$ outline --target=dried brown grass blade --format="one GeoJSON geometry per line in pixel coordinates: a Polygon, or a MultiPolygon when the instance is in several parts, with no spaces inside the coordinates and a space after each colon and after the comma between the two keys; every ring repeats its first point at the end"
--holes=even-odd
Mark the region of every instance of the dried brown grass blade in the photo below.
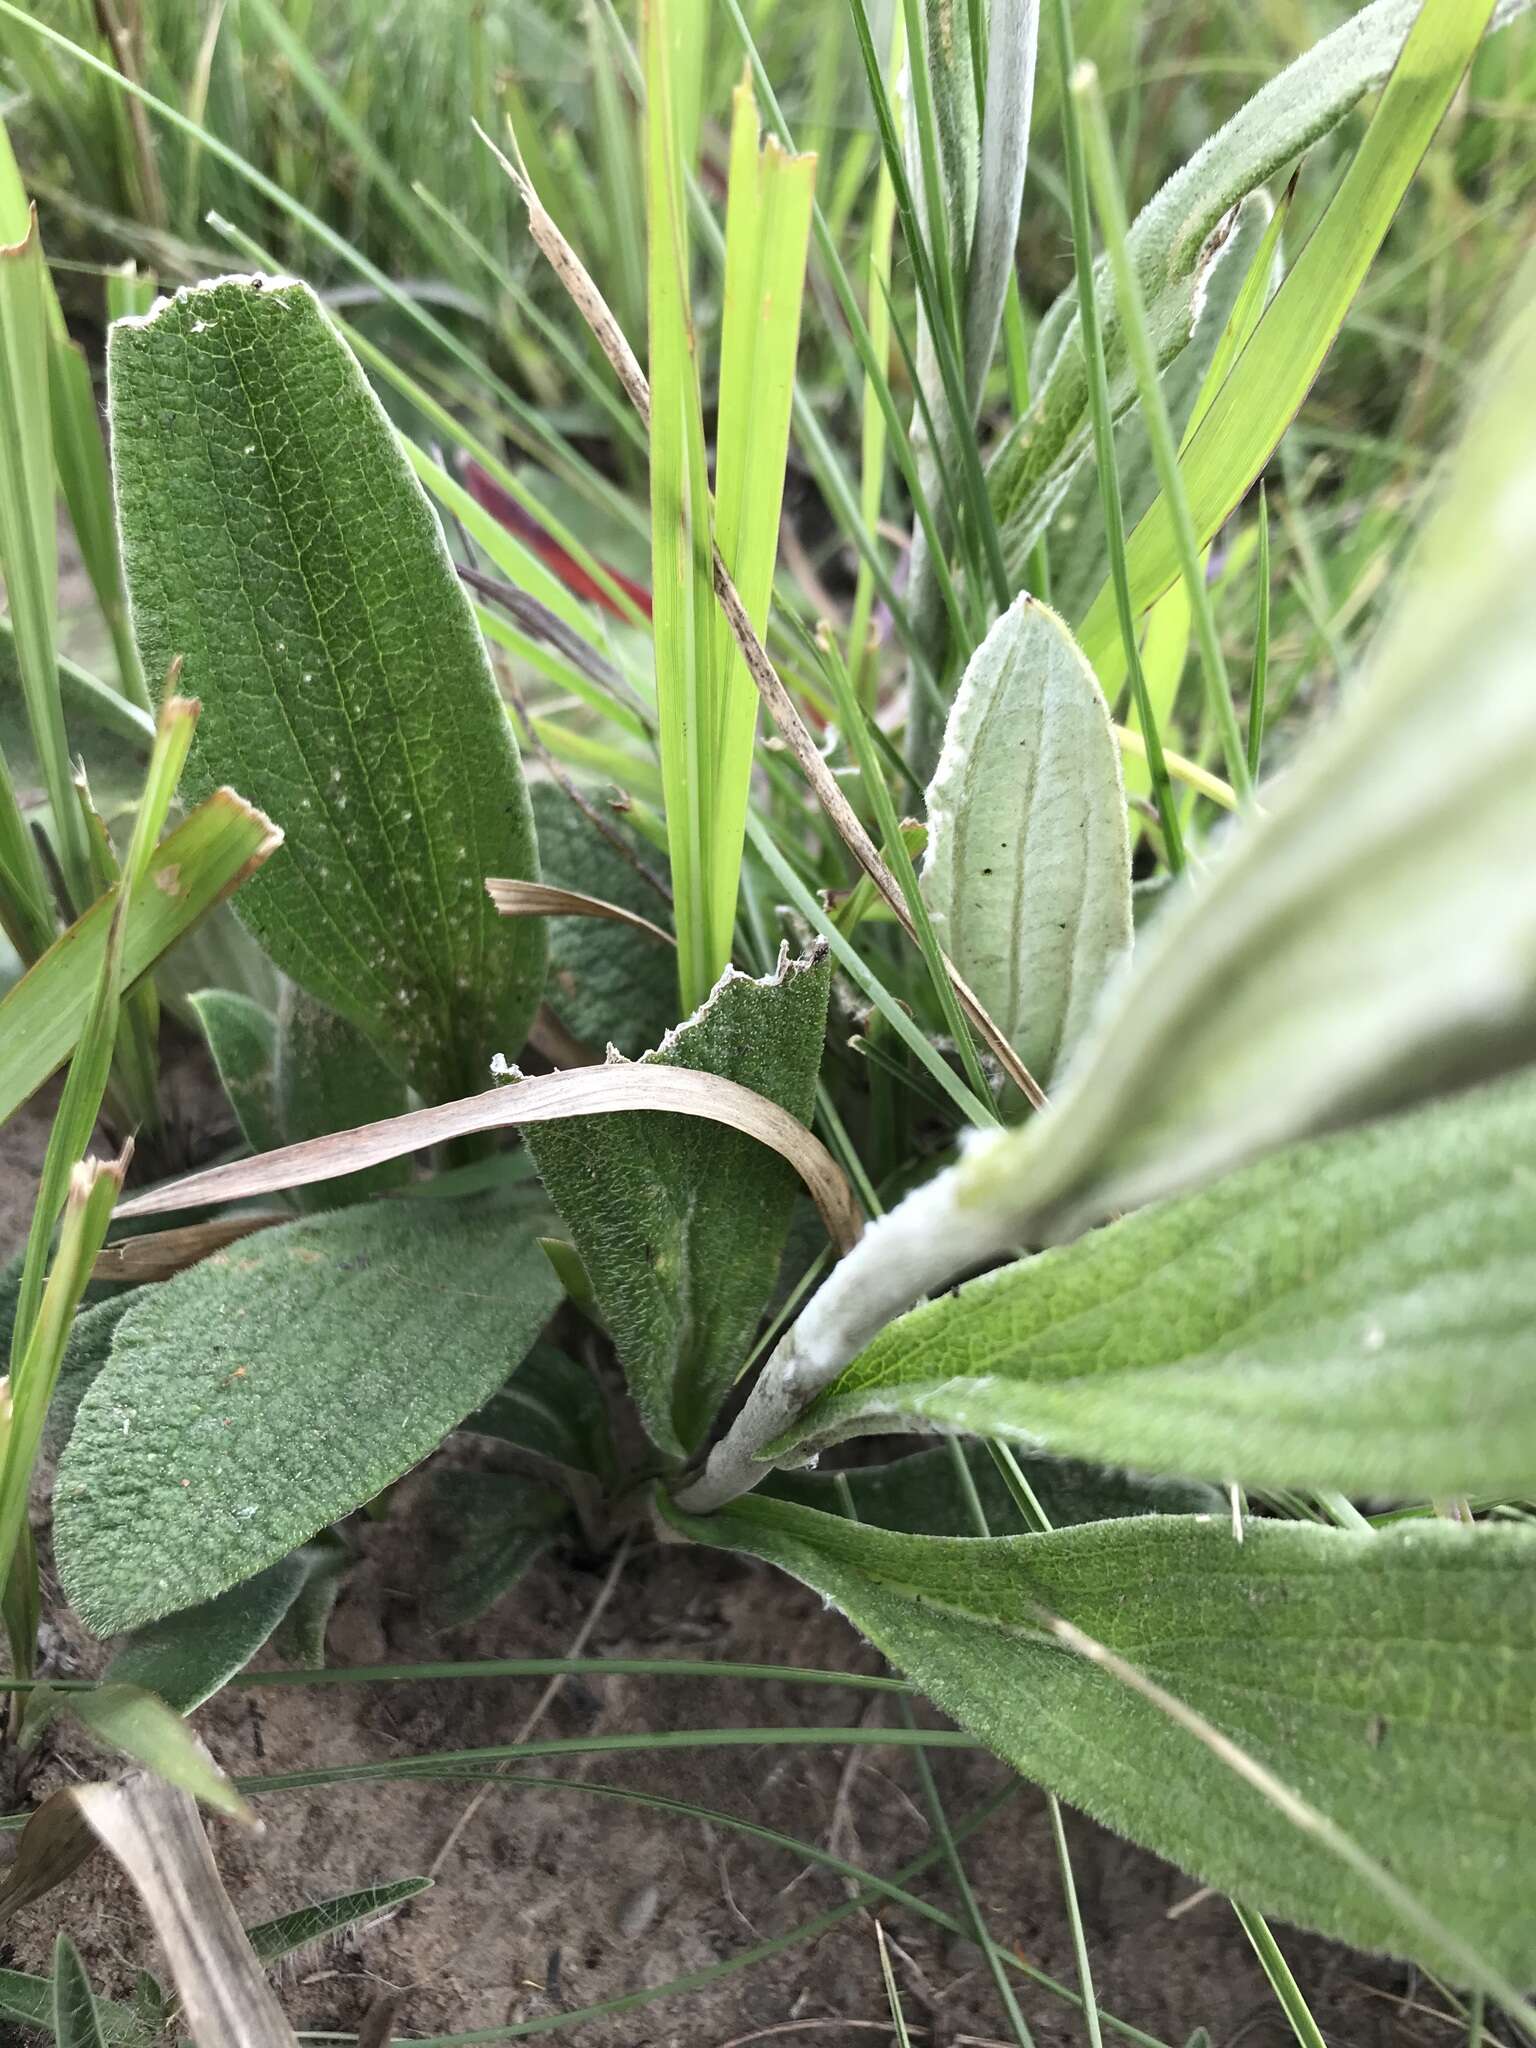
{"type": "MultiPolygon", "coordinates": [[[[917,941],[917,931],[900,886],[838,784],[752,626],[718,546],[713,553],[714,591],[770,717],[843,841],[876,886],[908,936],[917,941]]],[[[650,422],[650,393],[644,373],[603,296],[539,199],[524,167],[508,158],[482,130],[476,128],[515,186],[528,212],[530,232],[595,337],[648,431],[650,422]]],[[[961,1005],[1003,1070],[1036,1109],[1045,1107],[1046,1095],[952,962],[944,955],[944,965],[961,1005]]]]}
{"type": "Polygon", "coordinates": [[[296,2041],[225,1892],[192,1797],[149,1772],[133,1772],[116,1783],[80,1786],[71,1795],[96,1835],[115,1856],[138,1891],[168,1961],[186,2024],[200,2048],[296,2048],[296,2041]]]}
{"type": "Polygon", "coordinates": [[[227,1216],[120,1241],[102,1248],[92,1268],[92,1280],[135,1284],[165,1280],[251,1234],[293,1220],[290,1212],[270,1211],[227,1216]]]}
{"type": "Polygon", "coordinates": [[[572,915],[609,920],[627,925],[669,946],[676,946],[673,936],[643,916],[620,905],[580,892],[542,883],[500,878],[486,878],[485,888],[496,909],[504,916],[572,915]]]}
{"type": "Polygon", "coordinates": [[[862,1231],[862,1216],[846,1176],[818,1138],[785,1109],[741,1085],[720,1077],[641,1061],[580,1068],[518,1080],[514,1084],[204,1171],[138,1196],[118,1208],[119,1217],[150,1215],[215,1201],[233,1201],[324,1181],[474,1132],[583,1116],[646,1111],[688,1115],[740,1131],[777,1151],[799,1174],[840,1254],[850,1250],[862,1231]]]}

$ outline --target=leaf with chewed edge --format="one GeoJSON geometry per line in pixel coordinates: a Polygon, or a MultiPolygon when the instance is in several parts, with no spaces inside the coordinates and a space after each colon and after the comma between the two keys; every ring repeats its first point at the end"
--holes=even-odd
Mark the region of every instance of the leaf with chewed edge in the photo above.
{"type": "MultiPolygon", "coordinates": [[[[613,1336],[647,1430],[661,1449],[681,1454],[695,1448],[744,1359],[774,1282],[796,1191],[795,1175],[785,1162],[745,1135],[681,1118],[644,1113],[622,1117],[572,1120],[530,1127],[525,1140],[591,1278],[596,1300],[613,1336]]],[[[729,969],[703,1007],[636,1064],[641,1068],[685,1068],[744,1084],[807,1124],[811,1117],[826,1025],[831,958],[822,949],[759,980],[729,969]]]]}

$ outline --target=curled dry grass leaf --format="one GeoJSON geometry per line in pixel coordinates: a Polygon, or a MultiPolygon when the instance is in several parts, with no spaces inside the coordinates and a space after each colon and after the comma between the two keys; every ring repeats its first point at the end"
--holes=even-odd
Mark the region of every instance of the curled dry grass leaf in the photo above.
{"type": "Polygon", "coordinates": [[[499,878],[486,878],[487,893],[501,914],[510,917],[568,915],[618,922],[644,933],[665,945],[676,945],[673,936],[646,918],[624,907],[578,891],[547,884],[499,878]]]}
{"type": "Polygon", "coordinates": [[[231,1201],[314,1184],[473,1133],[587,1116],[658,1110],[703,1119],[743,1133],[776,1150],[800,1175],[840,1253],[852,1248],[862,1231],[862,1215],[847,1177],[818,1138],[785,1110],[737,1083],[688,1070],[635,1063],[573,1070],[519,1079],[513,1085],[292,1146],[256,1158],[210,1169],[133,1198],[117,1211],[125,1218],[164,1213],[204,1203],[231,1201]]]}

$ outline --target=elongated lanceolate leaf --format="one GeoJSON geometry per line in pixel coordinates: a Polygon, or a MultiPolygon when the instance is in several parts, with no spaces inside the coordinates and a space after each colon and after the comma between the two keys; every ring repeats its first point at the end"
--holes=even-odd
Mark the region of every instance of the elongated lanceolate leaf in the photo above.
{"type": "Polygon", "coordinates": [[[1111,1464],[1274,1486],[1431,1496],[1530,1492],[1536,1476],[1536,1079],[1524,1076],[1397,1119],[1275,1155],[1198,1195],[1141,1212],[1062,1249],[994,1272],[890,1325],[798,1422],[792,1438],[797,1450],[855,1432],[928,1427],[1002,1437],[1111,1464]]]}
{"type": "Polygon", "coordinates": [[[1365,1536],[1298,1524],[1251,1522],[1240,1545],[1224,1518],[1146,1517],[1033,1536],[971,1540],[899,1535],[753,1496],[705,1519],[676,1518],[698,1540],[768,1558],[830,1599],[931,1698],[1031,1779],[1243,1902],[1366,1948],[1410,1955],[1459,1976],[1459,1965],[1427,1947],[1360,1876],[1219,1763],[1197,1739],[1116,1678],[1057,1645],[1044,1626],[1055,1615],[1126,1658],[1328,1816],[1461,1938],[1517,1982],[1530,1981],[1536,1934],[1527,1870],[1536,1776],[1536,1536],[1526,1529],[1422,1523],[1365,1536]]]}
{"type": "MultiPolygon", "coordinates": [[[[1419,0],[1373,0],[1263,88],[1165,184],[1132,225],[1131,248],[1155,346],[1165,363],[1185,347],[1231,208],[1335,128],[1361,97],[1387,77],[1419,11],[1419,0]]],[[[1045,317],[1037,339],[1032,380],[1034,403],[990,466],[989,487],[1012,570],[1022,578],[1025,561],[1072,466],[1086,449],[1089,437],[1088,386],[1073,288],[1069,288],[1045,317]]],[[[1127,363],[1107,271],[1101,266],[1097,287],[1113,401],[1120,410],[1135,397],[1134,379],[1127,363]]],[[[1500,0],[1492,19],[1497,27],[1524,11],[1530,0],[1500,0]]]]}
{"type": "MultiPolygon", "coordinates": [[[[529,1126],[526,1142],[587,1268],[647,1429],[660,1447],[679,1454],[695,1447],[743,1361],[777,1274],[797,1184],[789,1166],[749,1138],[681,1118],[643,1114],[529,1126]]],[[[831,962],[824,952],[756,981],[731,969],[702,1008],[638,1064],[691,1068],[745,1084],[809,1123],[825,1030],[831,962]]]]}
{"type": "Polygon", "coordinates": [[[614,1457],[603,1394],[589,1370],[550,1343],[537,1342],[507,1383],[463,1423],[464,1429],[508,1443],[554,1465],[600,1477],[611,1476],[614,1457]]]}
{"type": "Polygon", "coordinates": [[[1060,618],[1025,594],[998,620],[968,665],[949,717],[937,774],[927,793],[928,849],[921,882],[937,938],[1036,1079],[1045,1084],[1064,1063],[1093,1017],[1108,982],[1129,956],[1132,935],[1130,857],[1119,750],[1096,678],[1060,618]]]}
{"type": "Polygon", "coordinates": [[[444,1470],[435,1477],[430,1513],[436,1527],[435,1562],[422,1596],[436,1628],[456,1627],[481,1617],[509,1592],[570,1522],[570,1504],[560,1493],[522,1476],[500,1472],[444,1470]]]}
{"type": "Polygon", "coordinates": [[[65,1591],[86,1622],[101,1634],[126,1629],[213,1597],[271,1564],[329,1523],[368,1500],[422,1457],[505,1380],[558,1302],[559,1288],[536,1242],[505,1216],[404,1203],[337,1213],[268,1231],[141,1295],[117,1329],[111,1360],[82,1402],[55,1489],[55,1543],[65,1591]]]}
{"type": "MultiPolygon", "coordinates": [[[[49,2033],[54,2025],[54,1980],[8,1969],[0,1969],[0,2017],[49,2033]]],[[[102,2038],[109,2048],[149,2048],[149,2037],[133,2009],[98,1997],[94,2007],[102,2038]]]]}
{"type": "Polygon", "coordinates": [[[191,1000],[226,1095],[247,1144],[256,1152],[272,1149],[282,1141],[274,1110],[273,1089],[277,1050],[277,1025],[273,1013],[247,995],[217,987],[197,993],[191,1000]]]}
{"type": "Polygon", "coordinates": [[[77,1951],[68,1936],[61,1931],[56,1938],[54,1957],[52,2031],[57,2048],[105,2048],[108,2036],[100,2020],[89,1980],[77,1951]]]}
{"type": "Polygon", "coordinates": [[[300,1948],[308,1946],[400,1904],[432,1887],[429,1877],[410,1877],[327,1898],[246,1929],[246,1936],[258,1961],[268,1966],[300,1948]]]}
{"type": "Polygon", "coordinates": [[[513,740],[468,603],[454,576],[436,520],[359,368],[306,286],[230,278],[180,293],[141,322],[120,322],[111,335],[110,376],[119,518],[136,630],[151,673],[184,656],[183,686],[204,702],[187,784],[196,792],[228,780],[272,812],[289,837],[287,855],[240,911],[282,970],[371,1036],[428,1097],[452,1095],[480,1076],[495,1047],[520,1040],[542,988],[544,943],[538,923],[503,924],[482,892],[485,874],[537,875],[532,824],[513,740]]]}

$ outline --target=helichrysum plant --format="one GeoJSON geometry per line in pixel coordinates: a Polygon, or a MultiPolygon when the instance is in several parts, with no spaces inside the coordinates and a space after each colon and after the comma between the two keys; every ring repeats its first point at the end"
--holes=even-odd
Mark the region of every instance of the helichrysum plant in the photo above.
{"type": "MultiPolygon", "coordinates": [[[[128,861],[92,868],[92,812],[66,805],[50,578],[50,436],[8,442],[3,525],[17,664],[52,805],[52,866],[0,804],[0,893],[24,973],[0,1005],[0,1108],[9,1113],[67,1058],[88,1069],[22,1272],[1,1502],[13,1588],[36,1583],[19,1507],[38,1444],[58,1455],[53,1536],[64,1595],[113,1652],[107,1679],[189,1713],[269,1640],[316,1659],[349,1550],[342,1525],[460,1429],[513,1449],[518,1471],[479,1491],[442,1619],[472,1618],[569,1533],[601,1551],[638,1525],[765,1560],[824,1594],[937,1706],[1029,1778],[1260,1913],[1423,1963],[1535,2025],[1536,1537],[1505,1505],[1536,1489],[1536,889],[1528,850],[1536,767],[1536,296],[1516,278],[1414,545],[1338,703],[1267,773],[1270,517],[1251,490],[1277,451],[1485,34],[1522,10],[1484,0],[1376,0],[1267,85],[1128,223],[1097,75],[1075,59],[1067,4],[851,10],[876,131],[866,272],[844,269],[814,158],[796,149],[754,46],[716,140],[709,11],[697,0],[648,0],[632,53],[643,95],[604,144],[630,147],[646,245],[583,259],[583,219],[517,119],[476,156],[509,239],[530,229],[535,281],[635,474],[649,587],[536,502],[482,430],[495,379],[458,411],[300,281],[254,272],[189,285],[112,327],[108,366],[116,556],[100,568],[123,684],[70,683],[130,741],[150,728],[141,679],[174,676],[175,704],[128,861]],[[236,883],[242,970],[166,995],[208,1040],[245,1155],[119,1205],[177,1228],[119,1241],[116,1289],[82,1299],[109,1205],[68,1180],[100,1105],[154,1093],[149,970],[236,883]],[[1063,150],[1077,279],[1028,334],[1015,271],[1038,52],[1063,150]],[[792,437],[851,543],[854,631],[814,625],[775,571],[792,437]],[[798,384],[809,268],[830,305],[861,422],[855,476],[798,384]],[[1296,254],[1281,179],[1375,87],[1385,88],[1296,254]],[[859,1435],[942,1438],[889,1464],[815,1469],[821,1453],[859,1435]],[[641,1428],[615,1431],[575,1319],[596,1330],[641,1428]],[[1226,552],[1263,571],[1236,660],[1226,552]],[[894,575],[882,510],[899,486],[912,521],[905,577],[894,575]],[[178,779],[186,821],[157,838],[178,779]],[[1002,357],[1009,423],[990,433],[1002,357]]],[[[0,278],[8,418],[47,375],[46,273],[22,212],[0,278]]],[[[62,68],[69,46],[3,6],[6,42],[62,68]]]]}

